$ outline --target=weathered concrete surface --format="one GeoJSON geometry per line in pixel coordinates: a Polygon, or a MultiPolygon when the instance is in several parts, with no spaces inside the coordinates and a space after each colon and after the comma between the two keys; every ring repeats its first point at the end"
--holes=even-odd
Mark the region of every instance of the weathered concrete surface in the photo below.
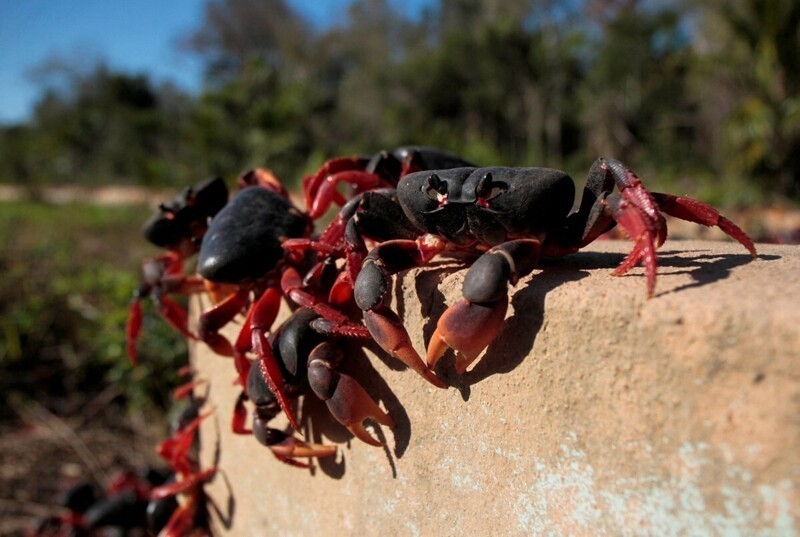
{"type": "MultiPolygon", "coordinates": [[[[442,373],[452,387],[446,390],[435,389],[388,358],[353,351],[351,359],[368,389],[398,423],[394,431],[384,427],[378,434],[388,443],[385,449],[366,446],[326,416],[318,401],[306,402],[301,409],[308,437],[340,445],[336,460],[321,460],[313,471],[285,466],[251,437],[231,435],[228,425],[236,395],[231,362],[196,346],[192,352],[201,376],[210,379],[208,404],[217,411],[202,427],[203,465],[218,463],[222,471],[207,488],[219,512],[213,523],[219,535],[797,535],[800,529],[800,248],[759,245],[759,259],[754,261],[733,243],[668,241],[660,252],[660,273],[655,297],[647,301],[641,268],[620,279],[609,275],[630,248],[629,243],[605,241],[538,271],[514,287],[506,327],[472,371],[458,379],[446,365],[442,373]]],[[[394,289],[395,302],[421,352],[446,304],[457,300],[462,273],[445,264],[408,274],[394,289]]]]}

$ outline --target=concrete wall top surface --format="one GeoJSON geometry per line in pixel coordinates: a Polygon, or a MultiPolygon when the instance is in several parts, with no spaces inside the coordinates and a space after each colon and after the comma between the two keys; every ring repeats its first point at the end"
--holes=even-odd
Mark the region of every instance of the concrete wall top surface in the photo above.
{"type": "MultiPolygon", "coordinates": [[[[324,404],[310,396],[298,408],[305,438],[339,446],[336,456],[318,460],[310,471],[282,464],[252,437],[232,435],[229,425],[238,390],[231,361],[214,355],[200,343],[191,352],[199,377],[210,381],[201,390],[214,414],[201,428],[203,466],[219,465],[221,473],[205,487],[213,503],[215,533],[227,535],[798,535],[800,524],[800,247],[759,245],[759,259],[753,260],[737,243],[669,240],[659,252],[659,275],[655,296],[648,300],[641,268],[619,278],[609,274],[631,248],[627,242],[599,241],[574,256],[548,263],[513,288],[505,327],[480,360],[465,375],[456,375],[448,358],[438,371],[449,387],[439,390],[383,353],[350,347],[347,366],[396,422],[395,428],[370,428],[387,445],[380,449],[364,444],[328,416],[324,404]]],[[[421,354],[444,308],[458,299],[464,271],[450,263],[438,263],[397,278],[392,299],[421,354]]],[[[225,328],[231,338],[239,328],[236,322],[225,328]]]]}

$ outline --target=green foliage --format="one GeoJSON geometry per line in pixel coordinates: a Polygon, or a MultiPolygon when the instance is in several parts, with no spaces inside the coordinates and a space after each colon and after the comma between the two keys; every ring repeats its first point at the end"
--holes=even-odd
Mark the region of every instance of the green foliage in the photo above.
{"type": "MultiPolygon", "coordinates": [[[[198,96],[183,95],[168,85],[156,86],[144,76],[114,73],[101,65],[47,88],[29,124],[0,128],[0,180],[33,186],[61,182],[116,182],[183,185],[210,174],[232,176],[255,165],[271,167],[288,185],[297,185],[304,173],[327,157],[373,151],[411,143],[438,145],[478,162],[563,167],[580,178],[598,154],[620,158],[647,175],[650,186],[679,183],[688,187],[681,192],[734,190],[745,202],[747,196],[800,198],[800,4],[791,0],[717,0],[646,2],[550,1],[440,0],[418,20],[411,20],[389,0],[353,0],[347,12],[330,27],[316,29],[284,0],[208,0],[203,25],[184,41],[185,49],[205,61],[208,82],[198,96]],[[706,184],[695,188],[687,176],[706,184]]],[[[714,197],[727,200],[731,193],[717,192],[714,197]]]]}
{"type": "Polygon", "coordinates": [[[0,212],[0,263],[4,276],[0,281],[0,390],[3,396],[0,414],[8,418],[8,397],[30,397],[57,403],[62,411],[87,394],[96,394],[110,384],[121,394],[120,400],[139,410],[155,405],[167,406],[168,392],[176,383],[175,370],[187,361],[185,343],[156,319],[148,319],[147,331],[141,346],[142,366],[133,370],[125,354],[124,331],[128,304],[138,283],[136,271],[142,257],[151,253],[139,236],[139,228],[148,211],[140,207],[101,207],[77,204],[56,206],[33,203],[3,203],[0,212]],[[120,245],[128,245],[132,250],[120,251],[120,245]]]}

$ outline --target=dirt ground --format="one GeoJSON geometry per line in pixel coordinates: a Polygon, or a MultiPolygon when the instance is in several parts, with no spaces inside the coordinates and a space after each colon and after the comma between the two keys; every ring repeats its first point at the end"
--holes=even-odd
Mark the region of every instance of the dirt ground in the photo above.
{"type": "Polygon", "coordinates": [[[75,411],[63,416],[57,416],[39,403],[27,404],[12,403],[11,411],[18,417],[0,425],[0,536],[22,536],[32,529],[40,518],[62,514],[63,509],[58,504],[59,494],[69,486],[80,481],[91,481],[97,489],[102,489],[114,473],[120,470],[162,466],[153,449],[160,438],[164,417],[130,416],[113,400],[118,393],[112,388],[108,388],[84,402],[75,411]]]}

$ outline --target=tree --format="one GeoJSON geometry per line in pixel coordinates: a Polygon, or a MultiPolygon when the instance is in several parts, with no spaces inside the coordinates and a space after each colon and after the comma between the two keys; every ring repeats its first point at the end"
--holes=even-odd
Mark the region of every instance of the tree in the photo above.
{"type": "Polygon", "coordinates": [[[307,57],[305,52],[311,33],[310,25],[283,0],[209,0],[205,6],[203,25],[184,40],[183,47],[203,57],[207,65],[207,79],[211,84],[223,83],[248,74],[254,61],[271,69],[300,69],[307,57]]]}
{"type": "Polygon", "coordinates": [[[170,173],[158,163],[162,147],[171,143],[172,137],[160,108],[157,92],[145,76],[113,73],[102,64],[87,76],[77,79],[65,93],[50,92],[35,108],[34,123],[40,136],[50,140],[49,146],[54,149],[52,173],[55,181],[86,182],[106,182],[110,180],[130,182],[156,183],[174,181],[178,178],[161,175],[170,173]]]}
{"type": "Polygon", "coordinates": [[[724,90],[723,96],[709,94],[705,103],[706,113],[721,119],[710,126],[722,146],[718,153],[723,161],[719,167],[731,173],[745,174],[760,182],[767,190],[796,198],[800,195],[800,4],[791,0],[752,0],[722,1],[710,0],[702,24],[702,35],[706,37],[707,57],[711,84],[724,90]]]}
{"type": "Polygon", "coordinates": [[[677,12],[669,8],[657,11],[627,8],[611,14],[592,48],[594,52],[589,59],[590,68],[581,90],[581,121],[590,152],[596,155],[609,155],[630,162],[638,160],[660,167],[685,167],[697,164],[691,160],[694,135],[691,122],[693,107],[686,85],[686,76],[692,60],[689,37],[684,30],[677,12]]]}

